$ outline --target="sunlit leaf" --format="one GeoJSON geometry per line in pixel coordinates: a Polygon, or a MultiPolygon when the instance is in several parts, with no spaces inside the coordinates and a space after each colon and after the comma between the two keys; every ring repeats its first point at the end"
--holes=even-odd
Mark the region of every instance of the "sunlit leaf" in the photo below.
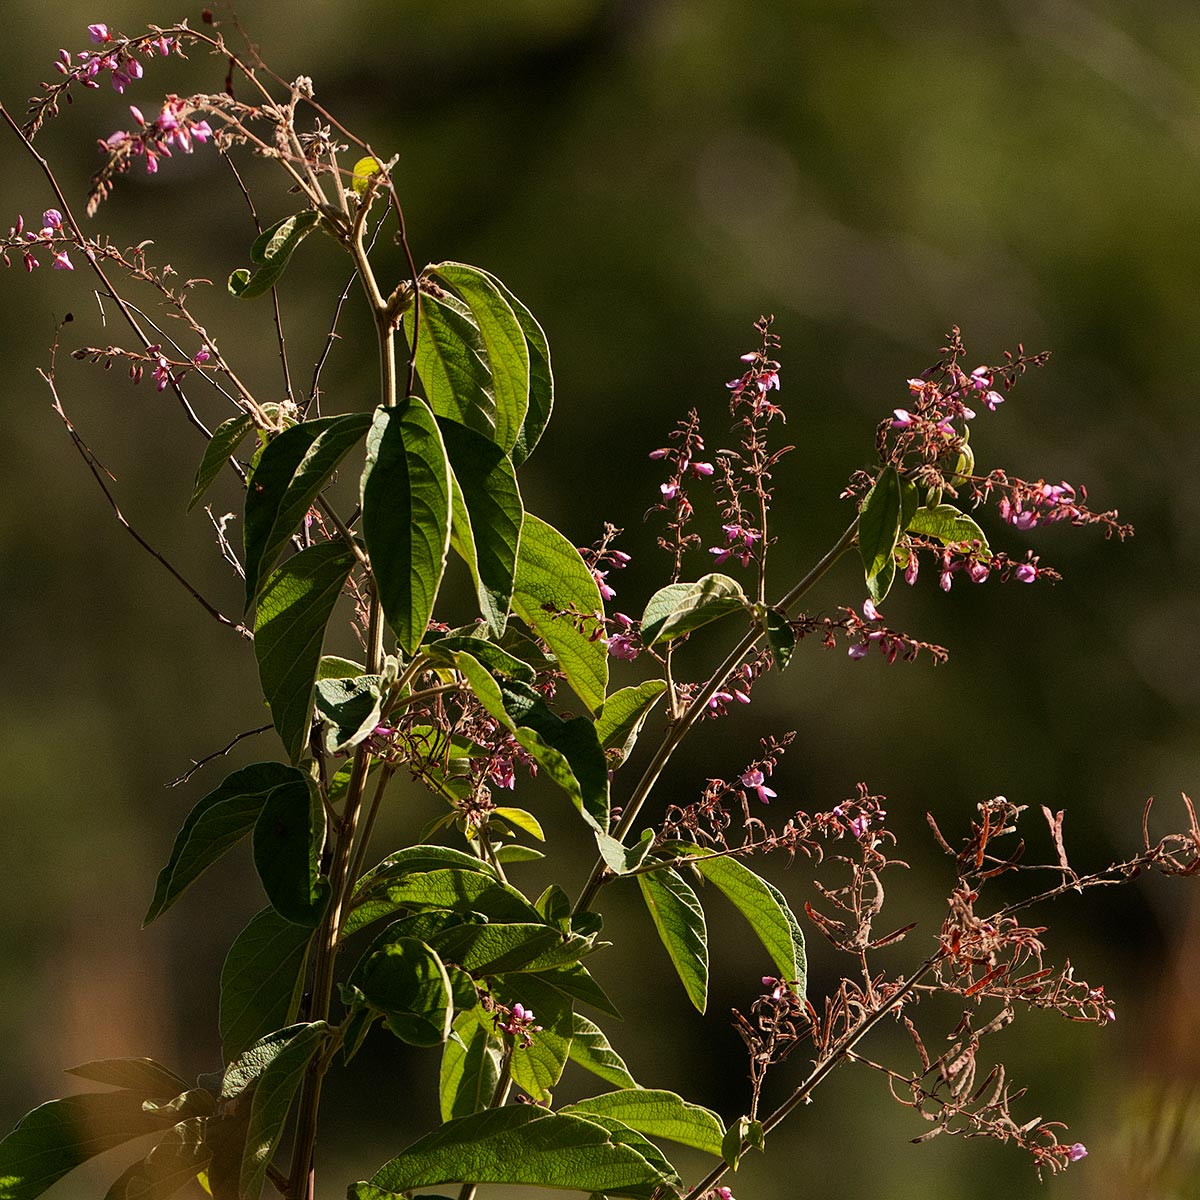
{"type": "Polygon", "coordinates": [[[718,573],[710,573],[694,583],[679,583],[666,586],[653,595],[643,614],[641,625],[643,643],[647,646],[670,641],[729,614],[745,610],[748,602],[741,585],[731,577],[718,573]]]}
{"type": "Polygon", "coordinates": [[[700,903],[691,887],[672,868],[640,874],[636,878],[660,938],[674,965],[689,999],[700,1013],[706,1010],[708,977],[708,956],[706,923],[700,903]]]}
{"type": "Polygon", "coordinates": [[[864,567],[866,588],[871,598],[876,604],[880,604],[891,588],[895,573],[895,552],[901,531],[902,500],[900,479],[894,467],[888,464],[882,471],[860,506],[858,525],[858,546],[864,567]]]}
{"type": "Polygon", "coordinates": [[[228,289],[235,297],[247,299],[259,296],[270,290],[282,275],[293,253],[300,243],[319,223],[320,215],[311,209],[283,219],[265,230],[254,242],[250,254],[251,260],[259,269],[252,275],[244,268],[237,270],[229,278],[228,289]]]}
{"type": "Polygon", "coordinates": [[[214,430],[196,474],[192,492],[187,508],[188,513],[197,505],[217,477],[241,442],[254,426],[254,419],[248,414],[240,414],[223,422],[214,430]]]}
{"type": "Polygon", "coordinates": [[[362,527],[383,611],[405,654],[412,655],[424,636],[442,579],[450,537],[450,473],[445,450],[434,416],[420,399],[410,398],[394,408],[379,408],[367,440],[367,460],[362,479],[362,527]]]}

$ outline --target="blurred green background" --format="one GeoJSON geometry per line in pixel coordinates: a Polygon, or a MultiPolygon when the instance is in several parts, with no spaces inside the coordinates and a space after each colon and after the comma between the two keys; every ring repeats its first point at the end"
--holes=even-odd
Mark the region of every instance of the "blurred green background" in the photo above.
{"type": "MultiPolygon", "coordinates": [[[[645,455],[691,405],[701,409],[712,448],[726,443],[725,389],[760,312],[776,313],[792,454],[779,473],[777,587],[823,552],[849,517],[837,495],[848,473],[871,462],[873,430],[957,322],[976,365],[1021,341],[1054,357],[974,432],[978,465],[1085,484],[1096,508],[1119,507],[1138,535],[1121,546],[1089,530],[994,531],[993,545],[1034,550],[1065,574],[1061,585],[936,588],[932,573],[887,600],[888,622],[952,650],[948,666],[855,663],[806,643],[786,675],[760,684],[753,707],[705,730],[664,781],[663,802],[694,799],[708,776],[738,774],[764,734],[799,733],[776,778],[772,817],[832,806],[861,780],[883,793],[911,873],[893,880],[889,924],[923,923],[880,961],[899,970],[926,954],[950,876],[924,826],[928,808],[949,834],[988,796],[1064,809],[1075,866],[1090,869],[1136,848],[1144,798],[1156,794],[1163,826],[1179,819],[1178,793],[1200,787],[1200,444],[1196,411],[1200,253],[1200,9],[1181,0],[1011,0],[1007,3],[659,0],[250,3],[240,15],[280,75],[312,75],[319,99],[383,153],[394,153],[417,261],[458,258],[494,270],[544,323],[554,356],[559,408],[522,480],[527,505],[585,545],[613,520],[636,561],[618,577],[616,606],[637,614],[665,570],[642,519],[661,478],[645,455]]],[[[64,346],[130,344],[128,331],[90,295],[87,275],[11,270],[0,293],[6,502],[0,508],[4,752],[0,900],[0,1127],[64,1087],[62,1068],[104,1055],[153,1054],[188,1075],[217,1066],[216,977],[227,943],[261,903],[246,856],[231,856],[160,924],[138,932],[155,875],[188,808],[223,776],[221,765],[174,791],[163,783],[262,718],[248,649],[206,617],[118,528],[65,436],[38,377],[57,316],[75,312],[64,346]]],[[[1015,1113],[1064,1119],[1092,1154],[1047,1191],[1061,1197],[1195,1196],[1200,1117],[1200,893],[1185,884],[1149,880],[1040,911],[1053,957],[1109,989],[1120,1019],[1104,1032],[1034,1015],[991,1041],[1029,1094],[1015,1113]]],[[[925,1128],[864,1071],[845,1069],[732,1180],[738,1200],[837,1196],[987,1200],[1036,1193],[1033,1169],[1014,1149],[945,1138],[909,1145],[925,1128]]],[[[745,1061],[726,1014],[750,1003],[763,968],[736,923],[713,922],[714,990],[706,1020],[689,1010],[634,898],[611,889],[602,906],[622,941],[595,970],[630,1019],[611,1038],[644,1084],[676,1088],[734,1118],[746,1106],[745,1061]]],[[[227,611],[239,596],[202,514],[183,515],[201,443],[168,398],[64,357],[58,377],[68,411],[108,469],[129,519],[227,611]]],[[[280,395],[268,307],[235,304],[219,283],[245,259],[252,234],[243,204],[210,153],[121,181],[100,220],[120,246],[154,237],[153,259],[219,282],[196,299],[197,312],[262,400],[280,395]]],[[[407,1055],[381,1037],[329,1091],[321,1194],[334,1198],[432,1122],[433,1057],[407,1055]]],[[[199,12],[140,1],[98,8],[8,0],[0,96],[18,114],[60,48],[82,49],[91,20],[131,33],[199,12]]],[[[130,100],[152,111],[160,91],[219,90],[224,68],[196,59],[181,73],[157,61],[126,96],[86,92],[38,141],[79,209],[99,138],[126,124],[130,100]]],[[[330,246],[307,244],[287,277],[285,320],[300,379],[306,380],[345,269],[330,246]]],[[[324,380],[330,409],[369,406],[375,371],[362,312],[354,306],[324,380]]],[[[0,140],[6,219],[34,221],[52,197],[11,137],[0,140]]],[[[575,893],[590,855],[553,794],[536,799],[564,853],[561,881],[575,893]]],[[[401,786],[387,833],[408,838],[437,810],[401,786]]],[[[813,596],[814,607],[861,603],[863,588],[849,561],[813,596]]],[[[811,895],[804,864],[775,875],[797,907],[811,895]]],[[[816,995],[838,966],[810,929],[816,995]]],[[[239,747],[229,766],[276,754],[267,738],[239,747]]],[[[104,1184],[68,1178],[53,1195],[85,1196],[104,1184]]],[[[1030,858],[1051,856],[1048,837],[1030,820],[1030,858]]],[[[270,190],[263,219],[286,214],[288,197],[270,190]]],[[[588,1081],[567,1076],[562,1095],[586,1093],[588,1081]]],[[[802,1050],[776,1083],[803,1072],[802,1050]]],[[[261,163],[247,177],[275,183],[261,163]]]]}

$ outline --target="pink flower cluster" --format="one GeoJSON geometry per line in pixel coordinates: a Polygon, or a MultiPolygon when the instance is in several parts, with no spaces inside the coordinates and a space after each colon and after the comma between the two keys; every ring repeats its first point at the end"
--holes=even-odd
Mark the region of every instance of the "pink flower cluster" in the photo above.
{"type": "Polygon", "coordinates": [[[194,143],[206,143],[214,134],[207,120],[192,119],[185,102],[170,94],[165,100],[159,115],[153,123],[149,123],[136,106],[130,106],[130,111],[139,128],[135,133],[119,130],[99,143],[102,149],[130,157],[144,157],[147,173],[155,173],[158,168],[158,157],[172,157],[172,145],[190,155],[194,143]]]}
{"type": "MultiPolygon", "coordinates": [[[[135,46],[127,40],[114,36],[105,24],[88,25],[88,36],[93,43],[106,49],[97,52],[81,51],[75,57],[67,49],[61,49],[54,68],[69,80],[90,88],[99,88],[98,76],[108,72],[112,88],[122,94],[130,83],[143,77],[144,68],[134,53],[135,46]]],[[[147,58],[157,53],[164,57],[171,52],[173,41],[164,35],[141,40],[140,49],[147,58]]]]}
{"type": "Polygon", "coordinates": [[[606,643],[609,656],[619,659],[631,661],[637,658],[642,648],[640,642],[633,629],[634,623],[626,614],[614,612],[611,619],[617,631],[609,634],[606,643]]]}
{"type": "Polygon", "coordinates": [[[532,1034],[542,1031],[542,1026],[534,1024],[534,1013],[518,1002],[513,1005],[506,1020],[503,1015],[504,1010],[498,1011],[494,1019],[496,1028],[514,1037],[524,1049],[532,1045],[532,1034]]]}
{"type": "Polygon", "coordinates": [[[918,425],[924,420],[932,419],[934,428],[948,438],[956,435],[951,420],[958,417],[967,422],[977,417],[976,411],[963,401],[963,395],[974,393],[989,411],[994,411],[1006,398],[993,388],[994,376],[989,368],[980,365],[968,376],[956,367],[950,374],[951,389],[944,392],[937,382],[921,378],[912,378],[907,381],[910,393],[918,400],[915,412],[904,408],[893,409],[892,429],[906,430],[918,425]],[[925,411],[935,406],[935,413],[929,416],[925,411]]]}
{"type": "Polygon", "coordinates": [[[19,215],[15,226],[10,228],[8,236],[0,253],[6,267],[11,265],[8,253],[9,248],[21,249],[23,264],[27,273],[40,266],[41,262],[34,252],[35,247],[46,250],[52,254],[52,267],[59,270],[74,270],[66,249],[72,242],[63,233],[63,215],[56,209],[47,209],[42,216],[42,227],[40,231],[26,230],[23,216],[19,215]]]}
{"type": "Polygon", "coordinates": [[[741,784],[749,792],[754,792],[762,804],[768,804],[771,799],[777,797],[777,793],[765,785],[765,779],[763,771],[759,769],[746,771],[741,778],[741,784]]]}
{"type": "Polygon", "coordinates": [[[744,567],[748,566],[753,555],[755,543],[761,540],[761,533],[737,523],[723,525],[722,529],[726,536],[726,545],[709,548],[709,553],[714,555],[714,565],[722,565],[731,558],[736,559],[744,567]]]}
{"type": "Polygon", "coordinates": [[[1002,497],[997,507],[1001,518],[1022,531],[1063,520],[1078,522],[1083,519],[1083,512],[1076,502],[1076,490],[1064,481],[1056,485],[1040,482],[1027,491],[1014,491],[1012,495],[1002,497]]]}
{"type": "Polygon", "coordinates": [[[752,351],[740,356],[742,362],[750,365],[743,375],[727,382],[726,387],[734,393],[733,400],[735,404],[740,400],[750,402],[756,414],[764,413],[769,417],[782,414],[782,410],[768,400],[767,395],[771,390],[780,390],[779,363],[769,359],[760,351],[752,351]]]}

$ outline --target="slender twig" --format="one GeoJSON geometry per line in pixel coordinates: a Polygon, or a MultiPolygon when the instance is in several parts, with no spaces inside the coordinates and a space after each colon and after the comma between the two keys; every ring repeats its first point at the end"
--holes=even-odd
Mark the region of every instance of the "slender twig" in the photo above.
{"type": "Polygon", "coordinates": [[[243,731],[231,739],[224,747],[205,756],[199,760],[193,760],[193,764],[186,772],[169,782],[166,786],[173,788],[188,781],[201,769],[210,762],[226,755],[243,740],[271,730],[274,726],[269,723],[254,729],[243,731]]]}
{"type": "Polygon", "coordinates": [[[52,408],[63,422],[72,441],[107,500],[116,519],[135,541],[173,576],[209,615],[222,624],[232,629],[248,640],[253,640],[253,632],[245,626],[228,618],[202,596],[198,590],[156,549],[134,529],[122,512],[104,478],[113,479],[78,433],[63,409],[54,382],[52,349],[51,367],[49,371],[38,369],[38,373],[50,389],[52,396],[52,408]]]}

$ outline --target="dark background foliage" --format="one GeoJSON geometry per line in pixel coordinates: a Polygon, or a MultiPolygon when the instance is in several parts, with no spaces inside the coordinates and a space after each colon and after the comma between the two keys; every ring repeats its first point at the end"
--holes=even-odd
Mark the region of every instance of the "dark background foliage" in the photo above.
{"type": "MultiPolygon", "coordinates": [[[[819,555],[849,518],[837,495],[848,473],[871,462],[873,430],[958,322],[976,363],[1017,342],[1055,354],[975,435],[979,465],[1086,484],[1096,507],[1118,506],[1139,532],[1124,546],[1060,526],[1026,536],[1066,578],[1059,586],[900,587],[883,607],[891,623],[953,650],[948,666],[855,664],[807,643],[786,675],[761,685],[751,708],[706,729],[664,782],[661,802],[691,800],[708,776],[738,774],[764,734],[798,730],[770,815],[833,805],[861,780],[883,793],[913,871],[893,885],[892,923],[923,922],[884,962],[923,956],[950,874],[929,843],[924,811],[952,830],[988,795],[1067,810],[1068,842],[1081,869],[1133,848],[1146,795],[1159,795],[1164,820],[1180,790],[1200,790],[1200,615],[1196,414],[1200,15],[1180,0],[1012,0],[1003,4],[545,0],[290,5],[271,0],[240,14],[280,75],[311,74],[321,100],[384,153],[394,152],[417,260],[464,259],[497,272],[544,322],[555,359],[559,409],[523,480],[527,504],[584,545],[614,520],[636,560],[619,578],[617,606],[637,614],[664,569],[642,518],[660,478],[646,456],[688,406],[700,407],[712,447],[725,443],[724,387],[761,311],[776,313],[792,454],[779,474],[777,586],[819,555]]],[[[75,310],[67,345],[130,341],[110,310],[106,330],[85,276],[11,270],[0,293],[6,498],[0,512],[4,858],[0,880],[0,1125],[62,1086],[61,1068],[104,1055],[151,1054],[190,1074],[215,1066],[216,974],[227,943],[260,903],[247,862],[225,864],[152,931],[136,932],[158,868],[206,777],[173,791],[162,785],[240,730],[263,722],[251,657],[119,531],[69,445],[37,377],[56,316],[75,310]]],[[[1185,1195],[1187,1152],[1164,1151],[1174,1105],[1195,1126],[1200,1045],[1192,998],[1200,961],[1200,906],[1194,889],[1152,881],[1046,912],[1052,951],[1116,998],[1119,1023],[1102,1032],[1031,1018],[995,1041],[1031,1094],[1017,1114],[1062,1116],[1092,1156],[1050,1187],[1057,1196],[1185,1195]]],[[[921,1127],[862,1072],[844,1069],[734,1182],[739,1197],[1032,1195],[1032,1170],[1012,1150],[945,1139],[913,1148],[921,1127]]],[[[630,1019],[611,1035],[641,1081],[690,1093],[732,1118],[745,1107],[744,1062],[724,1014],[750,1002],[762,970],[735,925],[715,930],[716,981],[707,1022],[690,1012],[631,895],[603,901],[619,945],[597,971],[630,1019]]],[[[201,445],[168,398],[68,360],[59,374],[68,410],[111,472],[129,518],[228,610],[238,597],[202,515],[182,514],[201,445]]],[[[211,151],[123,181],[100,218],[120,245],[155,237],[155,259],[219,282],[245,260],[253,230],[211,151]]],[[[371,1170],[432,1116],[433,1057],[405,1055],[382,1039],[327,1096],[339,1113],[320,1145],[328,1197],[371,1170]]],[[[126,30],[199,14],[139,0],[98,9],[9,0],[0,95],[18,113],[60,47],[83,48],[90,20],[126,30]]],[[[97,139],[127,121],[125,104],[222,83],[220,65],[196,59],[183,74],[157,62],[126,96],[89,92],[43,135],[70,198],[81,202],[97,139]]],[[[266,304],[238,306],[217,285],[196,307],[263,400],[280,388],[266,304]]],[[[288,277],[286,322],[303,379],[346,269],[329,247],[309,242],[288,277]]],[[[376,374],[364,320],[356,310],[326,376],[329,409],[367,407],[376,374]]],[[[0,143],[6,214],[34,221],[51,196],[10,139],[0,143]]],[[[578,825],[538,792],[574,891],[589,859],[578,825]]],[[[408,838],[436,811],[430,800],[401,786],[387,833],[408,838]]],[[[822,586],[814,605],[860,604],[863,585],[848,562],[822,586]]],[[[836,966],[813,934],[814,990],[829,986],[836,966]]],[[[777,876],[797,906],[810,894],[801,864],[777,876]]],[[[274,754],[266,739],[232,755],[234,764],[274,754]]],[[[1050,854],[1046,834],[1031,823],[1031,853],[1050,854]]],[[[272,191],[263,218],[286,214],[286,197],[272,191]]]]}

